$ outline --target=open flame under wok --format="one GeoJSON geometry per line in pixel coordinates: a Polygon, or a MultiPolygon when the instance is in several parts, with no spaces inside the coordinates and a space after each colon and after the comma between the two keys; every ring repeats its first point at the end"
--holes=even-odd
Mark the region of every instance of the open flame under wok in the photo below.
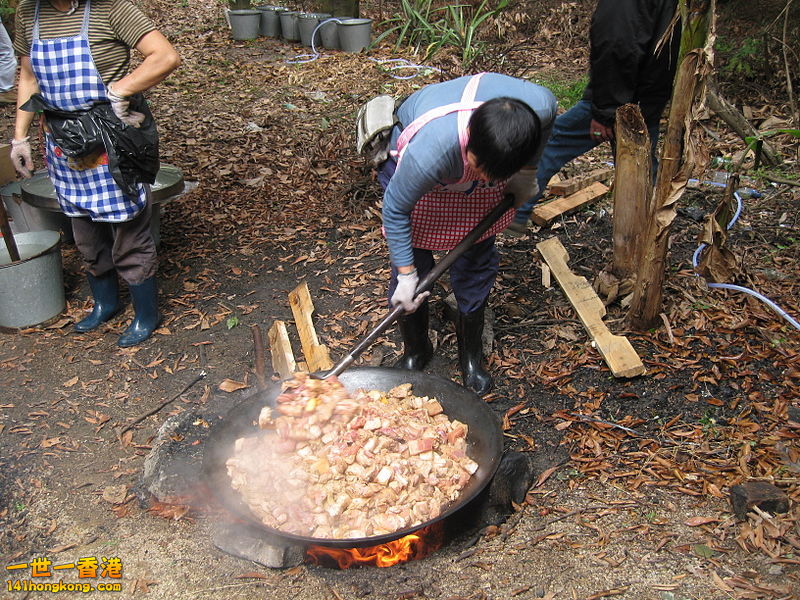
{"type": "Polygon", "coordinates": [[[315,545],[309,546],[306,551],[307,560],[312,563],[324,566],[337,566],[342,569],[358,566],[368,565],[380,567],[388,567],[399,563],[423,558],[439,549],[443,545],[444,533],[443,525],[440,521],[396,540],[375,546],[362,548],[337,548],[315,545]]]}

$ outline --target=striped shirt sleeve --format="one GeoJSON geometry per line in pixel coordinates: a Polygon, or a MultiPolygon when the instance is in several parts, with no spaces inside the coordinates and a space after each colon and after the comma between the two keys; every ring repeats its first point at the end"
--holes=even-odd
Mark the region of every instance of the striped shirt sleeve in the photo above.
{"type": "MultiPolygon", "coordinates": [[[[151,19],[127,0],[92,0],[89,39],[93,58],[102,79],[106,83],[119,79],[127,73],[130,63],[130,49],[134,47],[144,35],[156,29],[151,19]]],[[[86,1],[81,0],[77,11],[70,15],[57,11],[47,1],[42,1],[40,7],[40,38],[44,40],[79,35],[86,1]]],[[[15,52],[21,56],[29,56],[32,40],[36,0],[22,0],[17,8],[14,46],[15,52]]]]}

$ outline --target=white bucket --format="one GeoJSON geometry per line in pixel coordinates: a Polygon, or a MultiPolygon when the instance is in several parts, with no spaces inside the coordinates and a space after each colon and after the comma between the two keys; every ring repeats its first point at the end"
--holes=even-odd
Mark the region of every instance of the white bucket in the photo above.
{"type": "Polygon", "coordinates": [[[53,318],[64,311],[66,305],[63,281],[62,259],[60,250],[61,234],[55,231],[37,231],[13,235],[20,255],[20,260],[12,262],[4,241],[0,237],[0,328],[17,329],[37,325],[53,318]]]}

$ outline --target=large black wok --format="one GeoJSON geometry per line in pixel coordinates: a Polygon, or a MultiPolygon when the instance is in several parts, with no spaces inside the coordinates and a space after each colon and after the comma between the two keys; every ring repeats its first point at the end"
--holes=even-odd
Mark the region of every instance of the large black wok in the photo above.
{"type": "Polygon", "coordinates": [[[502,452],[502,431],[497,417],[484,401],[472,391],[441,377],[418,372],[384,368],[360,367],[350,369],[339,376],[340,381],[352,392],[360,388],[385,391],[404,383],[412,383],[414,395],[436,397],[450,418],[459,420],[468,426],[467,453],[479,466],[459,497],[442,511],[438,517],[421,524],[389,534],[362,538],[332,539],[307,537],[289,534],[266,526],[253,514],[232,487],[225,462],[232,455],[234,442],[238,438],[261,433],[257,426],[258,413],[267,404],[271,404],[280,391],[278,384],[248,397],[232,408],[224,419],[212,429],[206,441],[203,460],[203,470],[209,488],[232,514],[247,523],[255,530],[260,530],[302,543],[342,547],[364,547],[377,545],[402,537],[453,513],[477,496],[490,481],[498,467],[502,452]]]}

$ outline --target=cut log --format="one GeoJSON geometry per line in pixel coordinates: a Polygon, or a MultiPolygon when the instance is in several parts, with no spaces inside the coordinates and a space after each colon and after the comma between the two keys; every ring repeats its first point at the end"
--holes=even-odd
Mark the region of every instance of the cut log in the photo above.
{"type": "Polygon", "coordinates": [[[787,495],[777,487],[765,481],[748,481],[741,484],[732,486],[730,490],[730,499],[733,511],[738,519],[745,520],[747,516],[747,512],[751,510],[753,506],[758,506],[761,510],[775,514],[789,512],[789,503],[787,495]]]}
{"type": "Polygon", "coordinates": [[[605,306],[585,278],[572,273],[567,264],[568,254],[558,238],[554,237],[537,244],[537,248],[549,266],[554,276],[572,304],[598,350],[615,377],[633,377],[643,374],[645,370],[640,358],[626,337],[612,334],[602,320],[606,313],[605,306]]]}
{"type": "Polygon", "coordinates": [[[614,172],[611,168],[604,168],[591,171],[590,173],[574,177],[558,182],[551,181],[548,187],[548,191],[553,195],[564,196],[570,195],[586,187],[592,183],[608,179],[614,172]]]}
{"type": "Polygon", "coordinates": [[[560,198],[536,207],[531,214],[531,220],[539,226],[549,226],[554,220],[560,216],[568,214],[588,204],[607,193],[609,188],[601,182],[595,182],[588,187],[568,196],[560,198]]]}
{"type": "Polygon", "coordinates": [[[290,306],[294,317],[306,361],[311,372],[330,369],[333,365],[327,347],[319,343],[312,319],[314,309],[307,283],[304,282],[296,287],[289,295],[290,306]]]}
{"type": "Polygon", "coordinates": [[[635,104],[626,104],[617,109],[615,124],[616,152],[615,157],[615,183],[613,195],[613,261],[612,272],[618,279],[628,279],[637,272],[641,252],[641,235],[648,228],[649,200],[652,193],[652,161],[649,134],[639,106],[635,104]]]}
{"type": "Polygon", "coordinates": [[[272,361],[273,370],[283,379],[289,378],[297,371],[297,367],[291,346],[286,326],[283,321],[276,320],[272,325],[268,331],[268,336],[272,361]]]}

